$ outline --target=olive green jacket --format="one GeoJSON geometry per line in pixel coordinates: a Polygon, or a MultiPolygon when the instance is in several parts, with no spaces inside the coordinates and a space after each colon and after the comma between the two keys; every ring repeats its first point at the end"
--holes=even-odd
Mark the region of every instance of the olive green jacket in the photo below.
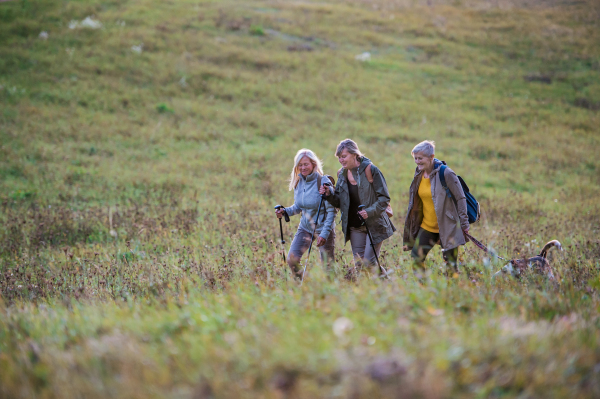
{"type": "MultiPolygon", "coordinates": [[[[368,215],[366,222],[373,239],[375,245],[392,236],[396,229],[385,211],[390,201],[390,196],[384,176],[376,166],[367,158],[363,156],[360,166],[355,169],[350,169],[353,176],[358,185],[358,190],[361,203],[366,206],[365,210],[368,215]],[[373,183],[369,182],[365,174],[365,169],[371,163],[371,171],[373,179],[373,183]]],[[[348,224],[348,211],[350,203],[350,198],[347,183],[347,170],[343,168],[338,171],[338,180],[335,189],[331,188],[332,194],[326,196],[327,201],[341,210],[341,215],[342,227],[345,237],[345,243],[350,239],[348,224]]]]}

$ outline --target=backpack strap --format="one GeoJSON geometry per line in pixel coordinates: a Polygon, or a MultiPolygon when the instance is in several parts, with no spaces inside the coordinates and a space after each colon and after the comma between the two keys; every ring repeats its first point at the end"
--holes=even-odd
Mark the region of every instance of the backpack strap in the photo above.
{"type": "Polygon", "coordinates": [[[447,195],[449,198],[453,198],[451,192],[448,187],[446,183],[445,176],[444,172],[447,167],[446,165],[441,165],[439,173],[440,181],[447,194],[447,195]]]}
{"type": "Polygon", "coordinates": [[[319,173],[318,175],[317,178],[317,189],[320,189],[321,185],[321,181],[322,177],[319,173]]]}
{"type": "Polygon", "coordinates": [[[373,177],[371,169],[371,165],[373,164],[369,164],[365,169],[365,174],[368,181],[372,184],[374,180],[373,177]]]}

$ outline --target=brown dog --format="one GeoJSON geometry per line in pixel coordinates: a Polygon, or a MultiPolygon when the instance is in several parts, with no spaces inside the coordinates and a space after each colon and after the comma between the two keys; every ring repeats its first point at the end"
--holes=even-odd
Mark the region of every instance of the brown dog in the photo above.
{"type": "Polygon", "coordinates": [[[494,274],[495,277],[501,274],[509,274],[516,278],[518,278],[527,271],[532,271],[546,276],[550,279],[554,279],[554,275],[547,259],[546,258],[548,251],[555,246],[562,251],[562,244],[557,240],[552,240],[545,245],[539,255],[526,259],[514,259],[504,266],[501,270],[494,274]]]}

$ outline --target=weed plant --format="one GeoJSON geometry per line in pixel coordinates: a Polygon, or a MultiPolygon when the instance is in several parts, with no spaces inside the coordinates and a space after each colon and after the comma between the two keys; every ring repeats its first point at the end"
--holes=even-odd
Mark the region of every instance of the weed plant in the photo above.
{"type": "MultiPolygon", "coordinates": [[[[318,2],[240,1],[0,1],[0,384],[1,398],[245,398],[403,398],[600,397],[600,173],[599,151],[600,67],[599,7],[596,1],[354,0],[318,2]],[[469,243],[460,253],[460,273],[447,272],[438,249],[430,254],[425,278],[414,275],[399,232],[384,243],[381,259],[393,278],[384,281],[364,270],[353,279],[346,279],[353,266],[350,249],[337,238],[335,266],[326,272],[313,255],[306,282],[300,287],[283,264],[273,204],[291,204],[286,181],[295,151],[307,146],[324,159],[326,173],[336,175],[335,144],[352,137],[385,174],[391,192],[395,226],[401,231],[414,169],[409,150],[423,138],[437,141],[439,157],[466,179],[485,211],[471,233],[506,258],[534,256],[548,240],[559,239],[566,250],[549,253],[556,281],[532,274],[516,279],[490,277],[503,265],[469,243]],[[81,26],[88,15],[97,29],[81,26]],[[368,51],[365,62],[354,58],[368,51]]],[[[297,218],[283,228],[289,246],[297,218]]]]}

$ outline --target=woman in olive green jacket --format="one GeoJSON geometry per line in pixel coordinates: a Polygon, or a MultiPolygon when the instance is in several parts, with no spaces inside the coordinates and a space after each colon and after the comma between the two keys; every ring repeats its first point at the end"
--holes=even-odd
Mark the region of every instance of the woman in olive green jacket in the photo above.
{"type": "Polygon", "coordinates": [[[367,230],[358,217],[358,205],[365,205],[366,207],[360,214],[368,227],[373,238],[373,243],[378,255],[383,241],[393,235],[395,228],[386,211],[390,202],[390,196],[384,176],[376,166],[360,152],[355,142],[349,139],[345,139],[338,144],[336,154],[342,167],[338,172],[338,179],[335,189],[320,188],[320,193],[326,195],[326,200],[341,210],[342,227],[345,237],[345,242],[350,241],[354,258],[360,263],[365,262],[371,265],[376,265],[376,257],[367,234],[367,230]]]}

